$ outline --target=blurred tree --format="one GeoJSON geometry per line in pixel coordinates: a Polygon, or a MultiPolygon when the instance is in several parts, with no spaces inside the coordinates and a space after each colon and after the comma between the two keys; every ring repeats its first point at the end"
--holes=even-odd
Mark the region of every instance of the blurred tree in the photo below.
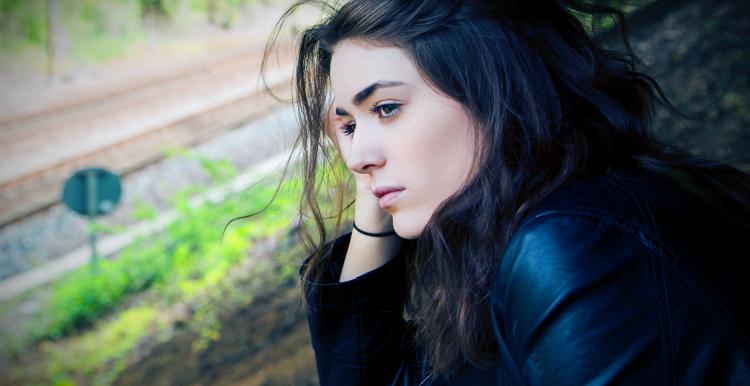
{"type": "Polygon", "coordinates": [[[59,4],[58,0],[47,0],[46,15],[47,28],[46,39],[46,73],[47,83],[53,82],[55,75],[56,40],[55,37],[59,28],[59,4]]]}
{"type": "Polygon", "coordinates": [[[167,17],[168,15],[167,9],[163,0],[139,0],[141,4],[142,15],[145,16],[149,15],[159,17],[167,17]]]}
{"type": "Polygon", "coordinates": [[[207,14],[208,20],[211,24],[219,26],[227,30],[231,26],[233,19],[233,13],[227,0],[208,0],[207,9],[207,14]]]}

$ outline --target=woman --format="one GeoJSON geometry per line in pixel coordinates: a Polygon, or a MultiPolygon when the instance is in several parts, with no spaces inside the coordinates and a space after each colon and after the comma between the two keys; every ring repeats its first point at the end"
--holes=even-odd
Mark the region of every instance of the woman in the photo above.
{"type": "Polygon", "coordinates": [[[750,290],[748,254],[741,243],[750,233],[750,176],[730,166],[699,159],[660,144],[649,131],[649,118],[655,101],[671,107],[652,78],[635,70],[633,52],[605,50],[592,39],[575,14],[621,16],[616,10],[575,1],[354,0],[339,7],[306,1],[293,5],[276,28],[302,3],[320,4],[329,16],[302,32],[296,70],[296,98],[302,129],[297,143],[302,145],[306,181],[301,210],[313,212],[320,238],[299,271],[321,385],[421,385],[750,384],[750,290]],[[333,177],[339,193],[334,240],[328,240],[326,222],[316,200],[320,192],[319,160],[327,161],[333,177]],[[346,183],[335,172],[342,161],[355,178],[354,231],[339,233],[346,183]]]}

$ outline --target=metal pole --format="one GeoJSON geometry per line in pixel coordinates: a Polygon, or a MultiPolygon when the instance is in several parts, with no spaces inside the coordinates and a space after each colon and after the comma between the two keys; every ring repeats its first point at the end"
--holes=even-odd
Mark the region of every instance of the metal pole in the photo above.
{"type": "Polygon", "coordinates": [[[86,173],[86,186],[87,192],[86,196],[87,204],[87,212],[91,220],[90,227],[91,225],[90,234],[91,258],[91,269],[93,273],[98,272],[98,258],[96,246],[96,217],[97,187],[96,171],[91,170],[86,173]]]}

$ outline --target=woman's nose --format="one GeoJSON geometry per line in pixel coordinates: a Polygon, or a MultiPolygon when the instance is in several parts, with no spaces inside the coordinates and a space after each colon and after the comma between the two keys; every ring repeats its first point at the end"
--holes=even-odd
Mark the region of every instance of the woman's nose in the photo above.
{"type": "Polygon", "coordinates": [[[360,173],[367,173],[374,169],[382,166],[385,162],[385,158],[382,153],[381,145],[377,139],[372,136],[376,133],[369,133],[365,130],[360,129],[354,135],[351,144],[349,156],[347,162],[347,166],[353,171],[360,173]]]}

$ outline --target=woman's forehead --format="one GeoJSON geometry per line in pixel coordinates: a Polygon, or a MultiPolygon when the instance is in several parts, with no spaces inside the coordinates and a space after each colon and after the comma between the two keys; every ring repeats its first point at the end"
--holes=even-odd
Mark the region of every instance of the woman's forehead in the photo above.
{"type": "Polygon", "coordinates": [[[398,85],[403,86],[418,83],[421,79],[415,67],[408,56],[402,49],[394,47],[383,47],[368,45],[358,41],[345,40],[337,45],[333,52],[330,75],[335,98],[339,104],[343,103],[350,104],[356,95],[369,87],[378,88],[378,84],[386,84],[390,86],[398,85]]]}

